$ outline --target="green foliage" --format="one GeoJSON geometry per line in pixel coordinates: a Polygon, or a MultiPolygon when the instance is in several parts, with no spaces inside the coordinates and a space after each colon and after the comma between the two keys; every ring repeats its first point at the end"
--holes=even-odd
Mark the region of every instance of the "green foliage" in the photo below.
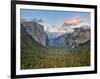
{"type": "Polygon", "coordinates": [[[66,67],[73,67],[86,66],[90,66],[90,41],[85,44],[80,46],[81,47],[75,48],[49,48],[43,47],[42,45],[38,43],[33,39],[28,34],[23,27],[21,30],[21,36],[22,34],[21,39],[21,69],[31,69],[46,68],[51,68],[66,67]]]}

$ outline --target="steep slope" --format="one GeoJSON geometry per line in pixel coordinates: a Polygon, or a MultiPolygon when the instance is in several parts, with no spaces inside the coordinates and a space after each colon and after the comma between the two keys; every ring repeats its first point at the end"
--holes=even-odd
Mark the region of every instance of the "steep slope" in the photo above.
{"type": "Polygon", "coordinates": [[[66,33],[62,35],[61,35],[54,39],[53,43],[55,44],[55,47],[65,47],[72,48],[80,46],[79,45],[84,43],[90,40],[90,29],[89,28],[85,28],[82,27],[78,28],[74,28],[74,31],[71,33],[66,33]]]}
{"type": "Polygon", "coordinates": [[[90,40],[90,29],[79,28],[75,28],[72,34],[69,34],[65,39],[65,47],[71,47],[72,48],[80,46],[79,45],[84,43],[90,40]]]}
{"type": "Polygon", "coordinates": [[[22,23],[25,29],[28,33],[30,35],[39,43],[45,46],[47,45],[47,43],[48,37],[44,31],[44,30],[43,26],[36,22],[24,22],[22,23]]]}
{"type": "Polygon", "coordinates": [[[46,52],[46,48],[42,45],[40,44],[32,38],[33,37],[29,35],[26,31],[22,24],[21,25],[21,69],[24,69],[33,67],[39,63],[39,61],[37,61],[42,59],[40,58],[43,58],[46,52]]]}

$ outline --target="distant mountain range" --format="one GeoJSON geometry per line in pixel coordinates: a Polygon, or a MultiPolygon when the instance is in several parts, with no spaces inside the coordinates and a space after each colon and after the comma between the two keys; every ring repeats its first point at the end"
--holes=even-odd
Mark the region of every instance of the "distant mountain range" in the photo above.
{"type": "Polygon", "coordinates": [[[29,35],[37,42],[44,46],[49,47],[61,47],[74,48],[79,46],[79,45],[84,43],[90,40],[90,27],[87,25],[84,24],[86,23],[82,24],[81,24],[73,26],[69,26],[53,27],[49,27],[48,29],[44,30],[44,26],[36,22],[25,22],[21,23],[29,35]]]}

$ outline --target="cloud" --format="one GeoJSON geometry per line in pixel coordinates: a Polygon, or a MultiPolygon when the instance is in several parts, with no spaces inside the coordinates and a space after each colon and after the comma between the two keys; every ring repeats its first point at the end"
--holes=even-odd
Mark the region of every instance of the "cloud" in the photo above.
{"type": "Polygon", "coordinates": [[[82,21],[80,17],[76,17],[69,19],[65,19],[64,22],[64,26],[66,26],[77,25],[81,23],[82,21]]]}

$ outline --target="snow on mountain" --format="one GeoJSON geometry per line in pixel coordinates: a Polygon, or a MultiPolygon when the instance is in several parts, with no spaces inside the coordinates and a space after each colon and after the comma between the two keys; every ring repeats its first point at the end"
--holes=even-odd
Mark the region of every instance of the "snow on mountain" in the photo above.
{"type": "Polygon", "coordinates": [[[52,27],[54,26],[48,27],[47,26],[47,29],[45,29],[46,34],[47,32],[48,38],[55,38],[66,33],[72,33],[74,30],[74,28],[80,28],[81,27],[85,29],[88,29],[90,25],[86,22],[82,22],[76,25],[64,26],[56,27],[58,26],[52,27]]]}
{"type": "Polygon", "coordinates": [[[45,30],[46,34],[47,32],[48,38],[55,38],[59,36],[64,34],[64,33],[68,32],[68,33],[73,31],[73,29],[71,28],[67,28],[60,26],[62,27],[56,27],[58,26],[54,27],[47,27],[49,28],[45,30]]]}
{"type": "Polygon", "coordinates": [[[52,47],[63,47],[64,45],[64,41],[68,34],[72,34],[74,32],[75,28],[79,28],[80,30],[81,27],[85,30],[90,28],[90,25],[89,24],[85,22],[82,22],[76,25],[71,25],[67,26],[69,25],[65,26],[59,26],[61,27],[57,26],[59,27],[55,26],[47,27],[45,30],[45,31],[48,36],[48,41],[49,39],[48,45],[52,47]]]}

